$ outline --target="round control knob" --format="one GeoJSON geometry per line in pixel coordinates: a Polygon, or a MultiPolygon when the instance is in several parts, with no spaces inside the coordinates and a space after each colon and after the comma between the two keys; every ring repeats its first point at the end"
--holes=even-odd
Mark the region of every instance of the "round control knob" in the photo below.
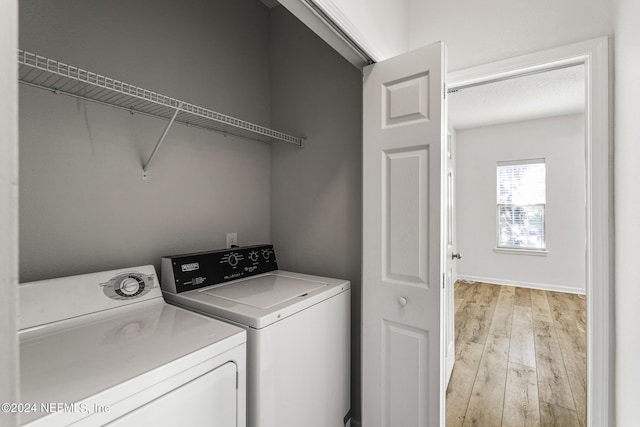
{"type": "Polygon", "coordinates": [[[406,297],[399,297],[398,300],[398,304],[403,307],[405,307],[407,305],[408,301],[406,297]]]}
{"type": "Polygon", "coordinates": [[[128,296],[136,294],[140,288],[140,284],[137,279],[130,277],[126,277],[128,278],[123,279],[119,286],[119,290],[124,294],[128,296]]]}
{"type": "Polygon", "coordinates": [[[238,263],[238,258],[237,254],[233,253],[231,254],[230,254],[228,258],[228,262],[231,266],[235,267],[238,263]]]}
{"type": "Polygon", "coordinates": [[[259,256],[257,252],[256,251],[252,251],[249,255],[250,260],[254,262],[256,262],[258,260],[259,256]]]}
{"type": "Polygon", "coordinates": [[[263,249],[262,251],[262,255],[265,260],[268,260],[271,254],[269,250],[263,249]]]}
{"type": "Polygon", "coordinates": [[[119,300],[138,297],[150,292],[154,285],[152,276],[135,272],[119,274],[108,281],[99,285],[103,287],[103,291],[106,296],[113,299],[119,300]]]}

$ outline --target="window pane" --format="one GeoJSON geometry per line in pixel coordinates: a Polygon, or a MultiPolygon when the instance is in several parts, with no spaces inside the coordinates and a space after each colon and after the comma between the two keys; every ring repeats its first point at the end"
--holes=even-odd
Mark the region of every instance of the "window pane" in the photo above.
{"type": "Polygon", "coordinates": [[[498,205],[498,225],[499,223],[498,247],[545,249],[544,236],[544,205],[531,205],[527,206],[507,205],[498,205]]]}
{"type": "Polygon", "coordinates": [[[515,204],[519,205],[542,204],[546,203],[545,190],[545,165],[544,160],[533,163],[521,164],[504,164],[498,163],[497,172],[497,204],[515,204]]]}

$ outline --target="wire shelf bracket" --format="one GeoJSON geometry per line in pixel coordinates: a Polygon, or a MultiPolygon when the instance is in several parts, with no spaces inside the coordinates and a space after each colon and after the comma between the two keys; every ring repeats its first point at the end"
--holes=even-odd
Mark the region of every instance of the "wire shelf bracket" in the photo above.
{"type": "Polygon", "coordinates": [[[143,166],[143,172],[142,176],[143,180],[147,180],[149,177],[149,166],[156,154],[160,146],[164,140],[169,130],[173,124],[177,116],[180,111],[180,104],[167,124],[163,132],[155,146],[150,156],[147,161],[143,166]]]}
{"type": "Polygon", "coordinates": [[[19,83],[40,88],[56,93],[74,97],[140,114],[168,120],[166,127],[149,158],[143,165],[143,179],[148,179],[149,167],[172,125],[176,122],[191,127],[195,127],[240,137],[264,143],[284,142],[303,148],[305,138],[294,136],[258,125],[174,98],[76,67],[19,49],[18,53],[19,75],[19,83]]]}

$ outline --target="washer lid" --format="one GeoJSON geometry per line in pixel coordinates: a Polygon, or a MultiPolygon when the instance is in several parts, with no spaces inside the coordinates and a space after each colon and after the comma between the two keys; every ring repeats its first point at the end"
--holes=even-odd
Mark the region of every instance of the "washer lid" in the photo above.
{"type": "Polygon", "coordinates": [[[311,280],[291,277],[274,274],[268,274],[261,276],[252,278],[237,282],[231,285],[222,286],[205,290],[202,293],[245,305],[261,309],[268,309],[296,298],[302,297],[315,290],[326,287],[328,283],[311,280]]]}
{"type": "Polygon", "coordinates": [[[226,283],[222,285],[207,287],[177,294],[172,292],[163,292],[166,301],[222,319],[228,320],[255,329],[260,329],[285,319],[337,295],[350,290],[350,281],[277,270],[267,273],[226,283]]]}

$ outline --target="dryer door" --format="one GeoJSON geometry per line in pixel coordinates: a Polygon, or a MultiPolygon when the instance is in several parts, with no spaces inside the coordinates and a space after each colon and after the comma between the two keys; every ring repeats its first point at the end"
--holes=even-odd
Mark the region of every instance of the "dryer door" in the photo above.
{"type": "Polygon", "coordinates": [[[149,425],[168,426],[189,426],[204,425],[218,427],[237,427],[237,396],[236,379],[237,371],[236,366],[233,362],[229,362],[224,365],[201,376],[133,411],[106,425],[121,427],[149,425]]]}

